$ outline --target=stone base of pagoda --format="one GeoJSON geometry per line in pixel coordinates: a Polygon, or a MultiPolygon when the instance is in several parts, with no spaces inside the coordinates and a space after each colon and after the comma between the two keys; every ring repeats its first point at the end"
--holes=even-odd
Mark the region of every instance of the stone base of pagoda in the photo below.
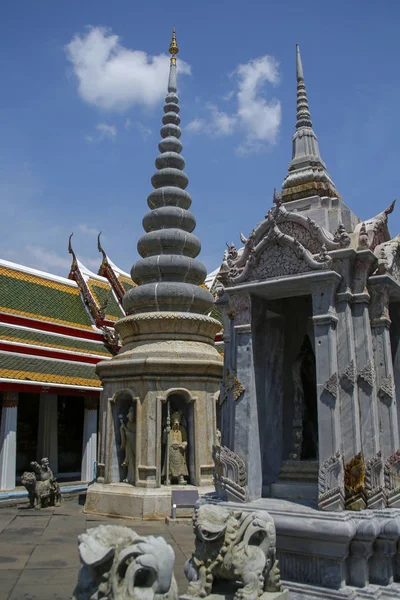
{"type": "MultiPolygon", "coordinates": [[[[198,490],[199,496],[214,492],[214,487],[196,487],[191,485],[181,486],[162,486],[158,488],[149,489],[136,487],[129,484],[121,483],[104,484],[96,483],[88,487],[84,513],[116,517],[147,520],[160,520],[171,516],[172,508],[171,499],[173,490],[198,490]]],[[[189,507],[181,508],[177,507],[177,517],[190,517],[193,513],[193,508],[189,507]]]]}

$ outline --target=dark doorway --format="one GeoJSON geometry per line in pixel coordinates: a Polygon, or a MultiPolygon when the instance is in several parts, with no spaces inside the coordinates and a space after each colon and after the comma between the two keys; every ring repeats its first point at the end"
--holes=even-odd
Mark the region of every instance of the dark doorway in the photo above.
{"type": "Polygon", "coordinates": [[[23,393],[19,392],[19,399],[17,417],[17,444],[16,469],[17,475],[21,475],[25,471],[31,471],[30,462],[36,460],[37,448],[38,426],[39,414],[40,394],[30,393],[23,393]]]}
{"type": "Polygon", "coordinates": [[[80,474],[82,457],[83,431],[84,407],[84,401],[83,397],[62,395],[58,397],[58,473],[80,474]]]}

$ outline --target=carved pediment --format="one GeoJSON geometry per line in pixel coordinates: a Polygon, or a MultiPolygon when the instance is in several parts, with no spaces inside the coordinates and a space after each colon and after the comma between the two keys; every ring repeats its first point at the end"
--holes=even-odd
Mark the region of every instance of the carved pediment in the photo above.
{"type": "Polygon", "coordinates": [[[378,259],[378,265],[376,273],[381,275],[384,274],[389,274],[400,283],[400,234],[394,238],[386,242],[379,245],[375,248],[374,253],[378,259]]]}
{"type": "Polygon", "coordinates": [[[354,230],[354,233],[358,235],[358,250],[367,249],[374,251],[376,247],[390,240],[390,236],[388,228],[388,215],[393,212],[395,204],[395,199],[389,207],[374,217],[357,225],[354,230]]]}
{"type": "Polygon", "coordinates": [[[334,236],[311,219],[299,213],[287,211],[275,193],[274,199],[275,207],[269,211],[264,220],[256,226],[247,239],[241,234],[241,241],[246,245],[241,249],[237,251],[234,245],[228,246],[228,251],[225,258],[225,267],[228,283],[237,283],[249,280],[261,280],[271,277],[289,275],[320,269],[330,269],[332,261],[328,254],[328,251],[345,247],[350,244],[350,238],[341,224],[334,236]]]}
{"type": "Polygon", "coordinates": [[[282,247],[277,243],[266,248],[259,258],[247,279],[250,280],[264,280],[268,278],[295,274],[310,271],[312,270],[303,259],[296,254],[293,249],[286,246],[282,247]]]}

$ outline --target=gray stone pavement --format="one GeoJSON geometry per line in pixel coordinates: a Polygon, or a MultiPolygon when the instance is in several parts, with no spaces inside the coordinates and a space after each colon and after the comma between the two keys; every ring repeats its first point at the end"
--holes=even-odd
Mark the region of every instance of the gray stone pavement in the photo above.
{"type": "Polygon", "coordinates": [[[77,497],[63,500],[62,506],[58,508],[48,508],[40,510],[28,509],[26,505],[18,507],[0,507],[0,600],[69,600],[75,585],[79,568],[79,558],[77,548],[77,536],[88,528],[94,527],[99,523],[125,525],[134,529],[140,535],[161,535],[175,550],[175,573],[180,593],[185,592],[187,584],[183,572],[184,563],[194,549],[194,540],[190,519],[167,524],[162,521],[138,521],[101,517],[93,515],[85,515],[77,497]]]}

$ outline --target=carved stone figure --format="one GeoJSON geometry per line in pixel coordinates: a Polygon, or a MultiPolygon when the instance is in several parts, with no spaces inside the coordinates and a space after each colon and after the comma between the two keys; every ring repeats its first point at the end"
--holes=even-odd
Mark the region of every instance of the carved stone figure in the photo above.
{"type": "Polygon", "coordinates": [[[213,585],[223,582],[225,588],[239,584],[239,588],[235,592],[235,600],[255,600],[265,592],[282,592],[279,571],[276,558],[276,535],[274,521],[266,511],[249,512],[230,510],[224,507],[201,502],[197,504],[193,518],[195,537],[195,551],[185,565],[185,576],[190,581],[186,595],[194,597],[207,597],[212,593],[213,585]]]}
{"type": "Polygon", "coordinates": [[[169,433],[166,429],[164,432],[164,442],[166,445],[166,456],[168,453],[168,461],[165,459],[164,466],[164,473],[166,476],[167,468],[168,468],[170,479],[178,479],[178,484],[183,485],[186,483],[185,476],[188,476],[187,461],[186,457],[188,444],[186,427],[182,423],[182,413],[179,411],[175,411],[171,417],[171,427],[169,433]]]}
{"type": "Polygon", "coordinates": [[[121,465],[123,467],[127,467],[127,473],[126,478],[122,481],[134,485],[135,481],[136,446],[136,427],[134,407],[132,405],[127,412],[127,422],[125,423],[121,422],[120,432],[121,434],[121,450],[125,452],[125,457],[121,465]]]}
{"type": "Polygon", "coordinates": [[[21,483],[27,488],[30,503],[30,507],[40,509],[44,506],[50,505],[55,506],[60,506],[61,500],[61,494],[59,485],[50,467],[48,458],[42,458],[40,464],[36,462],[31,462],[30,464],[34,472],[24,472],[21,478],[21,483]]]}
{"type": "Polygon", "coordinates": [[[247,479],[247,475],[244,460],[239,456],[228,448],[220,444],[221,434],[217,429],[217,443],[213,448],[214,472],[214,483],[217,494],[221,497],[230,501],[236,501],[245,502],[247,498],[247,491],[246,487],[247,479]]]}
{"type": "Polygon", "coordinates": [[[78,548],[82,565],[78,575],[78,580],[71,600],[89,600],[93,599],[122,600],[162,600],[178,600],[178,590],[173,571],[175,557],[173,549],[160,537],[146,536],[140,536],[129,528],[111,525],[101,525],[78,536],[78,548]]]}

